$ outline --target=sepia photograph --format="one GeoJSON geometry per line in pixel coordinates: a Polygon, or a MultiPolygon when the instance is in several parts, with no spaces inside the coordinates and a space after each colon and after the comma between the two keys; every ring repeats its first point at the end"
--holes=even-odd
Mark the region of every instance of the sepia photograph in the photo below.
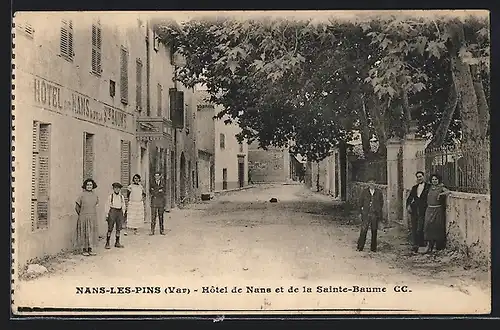
{"type": "Polygon", "coordinates": [[[484,10],[269,11],[106,11],[14,12],[12,20],[12,123],[11,314],[19,317],[130,315],[272,315],[386,315],[485,315],[491,312],[490,100],[490,13],[484,10]]]}

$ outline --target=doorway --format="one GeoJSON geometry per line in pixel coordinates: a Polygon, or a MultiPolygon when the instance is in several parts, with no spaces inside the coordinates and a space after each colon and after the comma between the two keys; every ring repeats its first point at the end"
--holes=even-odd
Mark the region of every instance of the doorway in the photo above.
{"type": "Polygon", "coordinates": [[[225,190],[227,190],[228,187],[227,182],[227,168],[223,168],[223,185],[222,189],[225,190]]]}
{"type": "Polygon", "coordinates": [[[244,187],[245,183],[245,169],[244,156],[238,156],[238,183],[240,188],[244,187]]]}
{"type": "Polygon", "coordinates": [[[174,151],[170,151],[170,177],[171,201],[171,207],[174,207],[175,203],[176,193],[176,168],[175,155],[174,151]]]}
{"type": "Polygon", "coordinates": [[[186,162],[184,153],[182,151],[180,159],[180,198],[182,202],[186,196],[186,162]]]}

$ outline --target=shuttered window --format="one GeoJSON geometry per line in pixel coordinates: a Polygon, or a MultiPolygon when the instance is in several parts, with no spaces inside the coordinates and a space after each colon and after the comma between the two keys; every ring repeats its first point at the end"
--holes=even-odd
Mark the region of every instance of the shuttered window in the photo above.
{"type": "Polygon", "coordinates": [[[35,32],[32,26],[28,23],[16,23],[16,26],[15,26],[18,31],[20,31],[29,37],[32,38],[34,37],[34,32],[35,32]]]}
{"type": "Polygon", "coordinates": [[[127,49],[122,46],[120,52],[120,88],[121,102],[125,104],[128,104],[128,53],[127,49]]]}
{"type": "Polygon", "coordinates": [[[91,59],[92,73],[97,75],[101,75],[102,71],[101,65],[102,51],[102,31],[99,19],[97,21],[92,24],[92,48],[91,59]]]}
{"type": "Polygon", "coordinates": [[[33,125],[32,169],[31,200],[31,216],[32,230],[48,228],[49,224],[50,171],[50,124],[41,123],[34,120],[33,125]]]}
{"type": "Polygon", "coordinates": [[[73,24],[72,20],[62,20],[60,32],[61,32],[60,39],[60,51],[62,57],[69,61],[73,61],[74,54],[73,43],[73,24]]]}
{"type": "Polygon", "coordinates": [[[220,135],[220,147],[221,149],[225,149],[225,136],[222,132],[220,135]]]}
{"type": "Polygon", "coordinates": [[[83,180],[90,179],[88,178],[93,178],[94,174],[94,161],[95,157],[94,148],[94,135],[86,132],[84,134],[83,157],[83,180]]]}
{"type": "Polygon", "coordinates": [[[142,111],[142,67],[143,69],[142,63],[140,59],[137,59],[136,62],[136,108],[139,112],[142,111]]]}
{"type": "Polygon", "coordinates": [[[121,140],[121,147],[120,152],[121,158],[121,162],[120,166],[121,170],[121,184],[125,187],[129,185],[130,184],[131,174],[131,141],[121,140]]]}
{"type": "Polygon", "coordinates": [[[158,84],[157,87],[157,115],[158,117],[162,117],[163,113],[162,112],[162,88],[161,84],[158,84]]]}

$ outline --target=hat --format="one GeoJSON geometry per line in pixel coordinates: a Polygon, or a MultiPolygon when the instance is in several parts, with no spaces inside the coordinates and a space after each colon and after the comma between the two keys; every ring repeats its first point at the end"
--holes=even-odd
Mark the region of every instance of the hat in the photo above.
{"type": "Polygon", "coordinates": [[[112,187],[115,188],[122,188],[123,187],[122,184],[121,184],[117,182],[116,182],[112,184],[112,187]]]}

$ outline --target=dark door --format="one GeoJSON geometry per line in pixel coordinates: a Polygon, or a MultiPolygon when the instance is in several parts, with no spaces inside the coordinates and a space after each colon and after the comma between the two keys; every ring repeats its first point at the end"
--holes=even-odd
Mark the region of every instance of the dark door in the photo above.
{"type": "Polygon", "coordinates": [[[244,187],[244,177],[245,169],[244,158],[242,157],[238,157],[238,178],[239,188],[244,187]]]}
{"type": "Polygon", "coordinates": [[[227,168],[223,168],[223,190],[226,190],[227,188],[227,168]]]}

